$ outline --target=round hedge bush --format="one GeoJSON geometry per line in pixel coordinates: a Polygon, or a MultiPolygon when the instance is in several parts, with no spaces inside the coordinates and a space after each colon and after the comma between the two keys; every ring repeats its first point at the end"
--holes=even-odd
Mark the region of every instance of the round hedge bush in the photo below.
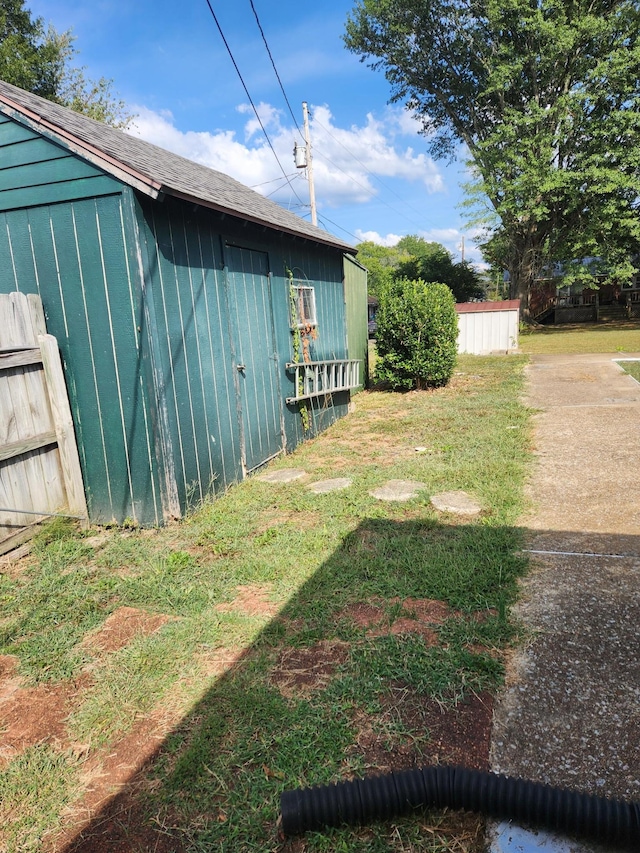
{"type": "Polygon", "coordinates": [[[447,385],[456,364],[458,325],[453,294],[447,285],[419,280],[400,279],[389,284],[380,295],[377,317],[376,345],[378,360],[376,367],[376,380],[389,384],[395,390],[422,389],[447,385]]]}

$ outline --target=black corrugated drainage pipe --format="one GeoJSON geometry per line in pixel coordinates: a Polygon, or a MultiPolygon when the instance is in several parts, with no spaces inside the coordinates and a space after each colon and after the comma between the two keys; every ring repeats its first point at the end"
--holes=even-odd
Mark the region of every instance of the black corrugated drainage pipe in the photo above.
{"type": "Polygon", "coordinates": [[[571,835],[600,840],[640,849],[640,803],[616,801],[495,774],[447,766],[435,766],[372,777],[325,786],[286,791],[281,796],[282,831],[287,836],[344,824],[365,824],[372,821],[388,819],[418,808],[443,807],[479,812],[488,817],[510,820],[571,835]]]}

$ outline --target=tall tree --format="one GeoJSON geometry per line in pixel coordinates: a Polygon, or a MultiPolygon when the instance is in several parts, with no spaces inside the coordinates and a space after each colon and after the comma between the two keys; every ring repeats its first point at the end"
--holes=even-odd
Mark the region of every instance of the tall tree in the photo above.
{"type": "Polygon", "coordinates": [[[0,0],[0,79],[94,118],[117,127],[126,127],[131,118],[122,101],[112,93],[112,81],[102,78],[94,81],[86,77],[85,69],[73,64],[77,53],[72,32],[59,33],[51,26],[46,27],[43,18],[33,18],[23,0],[0,0]]]}
{"type": "Polygon", "coordinates": [[[478,274],[471,265],[466,262],[454,263],[451,255],[441,244],[413,238],[413,253],[410,258],[399,263],[396,273],[397,278],[420,279],[428,283],[440,282],[446,284],[452,292],[456,302],[464,302],[474,299],[478,299],[484,297],[484,290],[478,274]]]}
{"type": "MultiPolygon", "coordinates": [[[[420,117],[433,156],[454,158],[463,143],[468,151],[480,190],[489,200],[496,219],[487,229],[486,255],[509,270],[512,296],[521,298],[527,317],[528,295],[535,278],[548,263],[595,257],[612,273],[629,274],[629,256],[640,247],[640,221],[637,208],[640,195],[640,152],[637,144],[640,128],[640,3],[627,0],[447,0],[360,0],[347,21],[346,46],[384,72],[392,87],[392,101],[402,101],[420,117]]],[[[589,273],[581,263],[575,263],[575,276],[589,273]]]]}
{"type": "Polygon", "coordinates": [[[399,279],[420,279],[425,282],[438,282],[446,284],[452,291],[456,302],[463,302],[475,298],[481,298],[485,293],[477,272],[467,262],[454,263],[451,254],[440,243],[427,241],[416,235],[408,235],[401,238],[394,247],[384,247],[369,241],[358,244],[358,260],[368,269],[369,294],[378,298],[391,283],[399,279]]]}
{"type": "Polygon", "coordinates": [[[409,254],[400,250],[397,246],[389,247],[382,246],[371,241],[365,241],[357,245],[358,260],[368,270],[368,289],[369,295],[378,298],[385,287],[393,280],[395,271],[401,261],[409,259],[409,254]]]}

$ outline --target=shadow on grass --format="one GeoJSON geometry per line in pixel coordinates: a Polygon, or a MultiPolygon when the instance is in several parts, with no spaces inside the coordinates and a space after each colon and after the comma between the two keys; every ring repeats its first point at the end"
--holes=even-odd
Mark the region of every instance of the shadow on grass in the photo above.
{"type": "Polygon", "coordinates": [[[531,718],[499,719],[501,736],[508,741],[507,757],[523,756],[532,778],[543,779],[552,767],[556,785],[626,799],[637,784],[637,694],[619,689],[637,682],[637,625],[640,618],[640,536],[563,531],[531,531],[478,524],[448,526],[432,520],[395,521],[372,519],[362,522],[265,627],[256,641],[215,683],[126,785],[64,849],[68,853],[95,851],[309,851],[483,851],[483,820],[463,813],[418,814],[374,827],[337,829],[299,839],[280,839],[277,824],[280,792],[287,789],[435,763],[457,764],[487,770],[494,696],[502,683],[504,652],[516,633],[505,614],[516,597],[519,579],[526,567],[523,544],[535,555],[536,570],[527,580],[527,604],[537,615],[532,623],[543,632],[528,637],[528,658],[535,678],[527,692],[538,691],[536,665],[552,677],[541,688],[559,691],[547,714],[531,718]],[[606,714],[602,708],[614,694],[618,698],[606,714]],[[583,721],[564,725],[570,713],[583,721]],[[587,734],[589,756],[582,757],[587,734]]]}
{"type": "MultiPolygon", "coordinates": [[[[447,526],[431,519],[398,521],[371,518],[347,535],[337,550],[267,624],[254,644],[220,677],[118,794],[63,848],[68,853],[86,851],[287,850],[395,850],[384,828],[372,834],[362,830],[334,830],[328,839],[313,835],[303,843],[279,839],[277,825],[280,792],[287,788],[326,783],[347,777],[438,762],[453,762],[486,770],[493,694],[502,681],[502,651],[514,633],[505,615],[515,597],[517,576],[524,570],[520,530],[480,524],[447,526]]],[[[479,833],[478,825],[461,816],[449,831],[470,837],[479,833]]],[[[470,846],[449,849],[480,850],[470,841],[470,846]]],[[[425,837],[434,838],[432,826],[425,837]]]]}

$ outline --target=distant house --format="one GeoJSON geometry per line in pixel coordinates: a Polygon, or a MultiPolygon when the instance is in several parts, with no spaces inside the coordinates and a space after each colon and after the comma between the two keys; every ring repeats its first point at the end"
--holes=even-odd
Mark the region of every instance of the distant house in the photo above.
{"type": "Polygon", "coordinates": [[[219,492],[346,413],[351,390],[362,383],[362,362],[366,353],[366,278],[351,263],[349,292],[345,297],[345,260],[356,254],[352,247],[228,177],[0,81],[0,291],[40,294],[49,330],[59,341],[74,420],[90,517],[97,522],[132,520],[153,525],[180,515],[211,492],[219,492]]]}

